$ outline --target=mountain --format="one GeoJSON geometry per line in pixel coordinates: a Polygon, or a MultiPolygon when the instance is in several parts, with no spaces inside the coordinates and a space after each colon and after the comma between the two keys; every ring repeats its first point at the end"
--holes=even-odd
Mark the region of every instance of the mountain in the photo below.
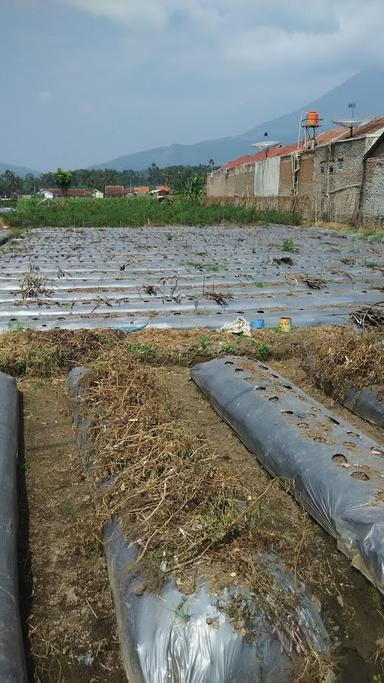
{"type": "Polygon", "coordinates": [[[40,176],[42,174],[39,172],[26,167],[18,166],[12,164],[2,163],[0,161],[0,174],[8,170],[12,171],[16,175],[21,177],[25,177],[26,175],[30,174],[36,177],[40,176]]]}
{"type": "Polygon", "coordinates": [[[296,140],[302,111],[317,110],[323,120],[324,128],[332,127],[332,120],[339,118],[350,118],[350,113],[347,108],[348,103],[356,102],[357,118],[368,118],[384,113],[384,90],[381,86],[384,79],[384,70],[375,68],[362,71],[320,97],[296,111],[273,120],[260,124],[240,135],[201,142],[188,145],[175,144],[126,155],[91,168],[108,168],[118,170],[134,169],[141,170],[148,167],[154,162],[160,167],[180,164],[184,165],[207,164],[211,157],[218,166],[228,160],[251,152],[251,144],[263,139],[266,130],[270,139],[286,143],[296,140]]]}

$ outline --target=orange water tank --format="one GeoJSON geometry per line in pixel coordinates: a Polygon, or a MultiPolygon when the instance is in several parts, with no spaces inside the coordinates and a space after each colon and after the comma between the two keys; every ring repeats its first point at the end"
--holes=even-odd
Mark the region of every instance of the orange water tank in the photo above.
{"type": "Polygon", "coordinates": [[[319,126],[319,117],[318,112],[314,111],[308,111],[306,115],[305,125],[309,127],[315,127],[319,126]]]}

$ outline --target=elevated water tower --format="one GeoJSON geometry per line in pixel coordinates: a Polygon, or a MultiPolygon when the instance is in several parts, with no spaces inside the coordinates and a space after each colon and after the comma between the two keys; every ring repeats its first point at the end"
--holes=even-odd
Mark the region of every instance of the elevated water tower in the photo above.
{"type": "Polygon", "coordinates": [[[305,116],[302,126],[304,130],[304,148],[313,149],[316,145],[316,138],[318,129],[321,125],[320,122],[321,120],[317,111],[308,111],[305,116]]]}

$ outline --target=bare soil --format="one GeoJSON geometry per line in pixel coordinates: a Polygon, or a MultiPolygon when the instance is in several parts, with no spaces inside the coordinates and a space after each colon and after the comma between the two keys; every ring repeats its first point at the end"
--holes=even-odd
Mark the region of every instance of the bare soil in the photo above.
{"type": "MultiPolygon", "coordinates": [[[[320,608],[323,619],[336,647],[335,655],[340,657],[340,680],[344,683],[370,683],[383,673],[380,663],[376,659],[376,641],[384,635],[384,599],[348,561],[336,548],[336,544],[277,483],[270,489],[266,506],[273,519],[264,520],[273,545],[274,539],[271,529],[276,528],[276,543],[282,533],[286,536],[287,555],[279,548],[288,566],[295,565],[298,573],[314,596],[315,602],[320,608]],[[298,538],[302,541],[300,551],[292,547],[292,541],[298,538]]],[[[269,477],[229,427],[221,420],[189,377],[189,372],[186,368],[170,367],[162,369],[164,385],[181,407],[184,419],[191,425],[196,434],[206,439],[214,451],[220,453],[220,467],[247,488],[250,496],[256,496],[263,492],[270,481],[269,477]]],[[[347,419],[359,429],[382,442],[382,435],[358,418],[354,417],[307,383],[305,374],[300,368],[300,360],[289,362],[288,367],[282,363],[273,363],[274,367],[301,386],[319,400],[347,419]]],[[[262,533],[263,523],[263,508],[260,507],[260,527],[262,533]]]]}
{"type": "Polygon", "coordinates": [[[21,597],[27,649],[30,680],[42,683],[121,682],[126,680],[121,668],[116,634],[113,605],[102,549],[95,544],[84,553],[78,546],[74,529],[81,518],[93,514],[93,505],[89,490],[78,466],[78,458],[64,380],[23,379],[18,385],[23,396],[24,446],[20,491],[21,497],[21,597]]]}

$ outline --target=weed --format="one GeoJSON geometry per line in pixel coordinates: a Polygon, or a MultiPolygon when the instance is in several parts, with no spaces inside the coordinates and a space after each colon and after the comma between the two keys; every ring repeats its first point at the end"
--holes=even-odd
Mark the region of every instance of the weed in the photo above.
{"type": "Polygon", "coordinates": [[[254,254],[258,253],[257,252],[256,248],[252,248],[252,253],[254,254]]]}
{"type": "Polygon", "coordinates": [[[31,461],[27,459],[26,458],[22,465],[23,470],[27,473],[28,473],[31,471],[32,465],[31,461]]]}
{"type": "Polygon", "coordinates": [[[255,284],[253,285],[259,288],[263,288],[264,287],[264,283],[261,281],[256,281],[252,284],[255,284]]]}
{"type": "Polygon", "coordinates": [[[7,331],[10,332],[18,332],[23,331],[28,328],[27,327],[23,325],[23,324],[16,320],[17,321],[10,321],[7,326],[7,331]]]}
{"type": "Polygon", "coordinates": [[[286,239],[285,241],[284,239],[282,246],[282,250],[286,252],[293,252],[297,251],[297,249],[292,239],[286,239]]]}
{"type": "Polygon", "coordinates": [[[384,637],[381,637],[377,639],[376,644],[376,650],[374,656],[375,663],[379,665],[382,670],[384,666],[384,637]]]}
{"type": "Polygon", "coordinates": [[[271,355],[271,351],[270,348],[267,344],[263,343],[259,346],[256,355],[259,360],[265,360],[271,355]]]}
{"type": "Polygon", "coordinates": [[[280,326],[277,326],[273,327],[269,328],[269,329],[277,334],[278,334],[282,333],[281,327],[280,326]]]}
{"type": "Polygon", "coordinates": [[[170,233],[166,233],[166,239],[169,241],[173,240],[173,235],[170,233]]]}
{"type": "Polygon", "coordinates": [[[218,264],[214,263],[205,263],[197,261],[192,260],[184,262],[184,265],[187,266],[195,268],[201,271],[212,272],[216,272],[220,270],[220,266],[218,264]]]}
{"type": "Polygon", "coordinates": [[[225,353],[232,354],[238,353],[237,352],[237,348],[235,344],[231,343],[226,343],[223,348],[225,353]]]}
{"type": "Polygon", "coordinates": [[[198,339],[198,343],[205,349],[210,345],[211,341],[210,337],[207,335],[203,335],[198,339]]]}
{"type": "Polygon", "coordinates": [[[31,349],[29,364],[38,375],[45,377],[52,376],[58,370],[60,363],[59,352],[58,348],[42,345],[38,345],[31,349]]]}
{"type": "Polygon", "coordinates": [[[129,343],[126,348],[130,353],[143,362],[148,362],[151,357],[153,353],[153,348],[149,345],[137,343],[129,343]]]}

